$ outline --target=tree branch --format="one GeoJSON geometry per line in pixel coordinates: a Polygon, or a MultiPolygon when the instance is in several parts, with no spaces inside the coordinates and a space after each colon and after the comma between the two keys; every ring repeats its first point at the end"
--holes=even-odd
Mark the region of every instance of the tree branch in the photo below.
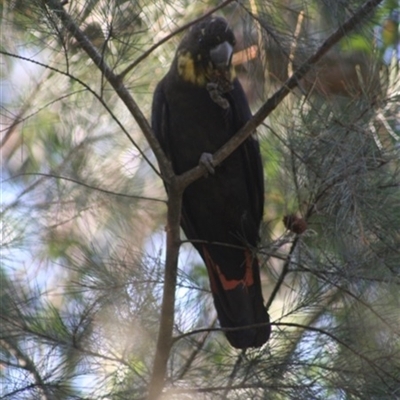
{"type": "MultiPolygon", "coordinates": [[[[157,170],[148,158],[143,151],[134,140],[127,130],[101,96],[94,91],[91,87],[80,79],[73,75],[67,71],[63,71],[59,69],[55,68],[51,66],[29,58],[15,54],[2,50],[0,50],[0,54],[1,54],[32,63],[33,64],[37,65],[49,70],[65,76],[77,82],[92,94],[101,104],[120,128],[126,135],[134,147],[138,150],[141,155],[146,161],[154,171],[155,173],[159,175],[157,170]]],[[[53,102],[60,100],[62,98],[55,99],[53,102]]],[[[17,122],[22,122],[21,120],[17,122]]]]}
{"type": "MultiPolygon", "coordinates": [[[[296,328],[319,333],[328,337],[350,351],[368,364],[376,371],[378,376],[378,371],[383,373],[391,378],[396,382],[400,382],[398,377],[380,367],[380,366],[376,365],[374,361],[370,359],[359,351],[355,349],[340,339],[335,335],[321,328],[310,326],[306,326],[302,324],[287,322],[280,323],[276,323],[273,325],[280,326],[294,327],[296,328]]],[[[379,357],[376,358],[379,359],[379,357]]]]}
{"type": "Polygon", "coordinates": [[[6,182],[10,180],[16,179],[23,176],[32,176],[48,178],[52,178],[58,180],[68,181],[84,187],[90,189],[106,194],[115,196],[141,200],[157,202],[166,203],[165,200],[149,197],[131,194],[120,193],[112,191],[91,185],[73,178],[58,175],[50,173],[20,173],[9,178],[5,180],[1,181],[1,183],[6,182]]]}
{"type": "MultiPolygon", "coordinates": [[[[211,332],[207,331],[202,335],[200,339],[196,342],[196,346],[193,351],[187,359],[185,363],[181,368],[178,374],[177,375],[177,379],[179,380],[183,379],[185,375],[189,370],[193,362],[196,358],[199,353],[204,347],[204,345],[207,339],[211,332]]],[[[217,317],[215,316],[211,324],[210,325],[211,328],[214,327],[217,321],[217,317]]]]}
{"type": "MultiPolygon", "coordinates": [[[[48,388],[48,386],[45,381],[41,376],[34,363],[26,354],[24,354],[10,339],[4,338],[0,340],[1,346],[12,354],[16,358],[17,364],[13,367],[23,369],[27,371],[32,377],[35,383],[35,385],[42,394],[41,398],[44,400],[53,400],[54,398],[48,388]]],[[[26,387],[21,390],[25,390],[27,387],[26,387]]],[[[31,386],[33,385],[28,385],[28,387],[31,386]]]]}
{"type": "Polygon", "coordinates": [[[175,296],[175,292],[177,277],[177,268],[180,244],[180,235],[181,207],[183,190],[177,185],[175,185],[175,177],[171,182],[169,189],[167,219],[167,242],[166,257],[164,277],[164,286],[159,329],[152,374],[149,386],[149,393],[148,398],[153,400],[157,399],[160,395],[164,386],[167,364],[173,342],[172,337],[174,318],[175,296]]]}
{"type": "MultiPolygon", "coordinates": [[[[287,322],[275,322],[275,323],[270,324],[274,326],[291,327],[311,332],[316,332],[320,334],[328,337],[350,351],[362,360],[369,364],[378,374],[378,371],[392,378],[394,381],[399,382],[398,377],[389,372],[385,370],[375,363],[375,361],[369,358],[356,349],[349,345],[337,336],[334,334],[322,328],[297,323],[287,322]]],[[[188,336],[205,332],[220,331],[233,331],[241,329],[239,328],[205,328],[203,329],[198,329],[182,334],[174,340],[177,340],[187,336],[188,336]]],[[[254,327],[260,326],[263,324],[255,324],[254,327]]]]}
{"type": "Polygon", "coordinates": [[[296,248],[297,243],[299,239],[299,236],[296,236],[296,237],[291,245],[290,251],[286,257],[286,260],[280,275],[270,296],[266,305],[266,309],[269,310],[270,307],[280,288],[283,283],[286,276],[289,271],[289,269],[291,262],[291,257],[293,253],[296,248]]]}

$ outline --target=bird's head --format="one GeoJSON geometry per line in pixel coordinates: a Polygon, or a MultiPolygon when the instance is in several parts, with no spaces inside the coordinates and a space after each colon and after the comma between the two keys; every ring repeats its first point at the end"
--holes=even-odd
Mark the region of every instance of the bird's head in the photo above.
{"type": "Polygon", "coordinates": [[[227,79],[232,80],[234,76],[233,69],[231,63],[235,42],[235,38],[225,19],[220,17],[209,17],[192,26],[183,39],[178,48],[176,59],[178,72],[181,78],[185,80],[200,86],[204,86],[208,82],[214,79],[216,75],[224,75],[227,79]]]}

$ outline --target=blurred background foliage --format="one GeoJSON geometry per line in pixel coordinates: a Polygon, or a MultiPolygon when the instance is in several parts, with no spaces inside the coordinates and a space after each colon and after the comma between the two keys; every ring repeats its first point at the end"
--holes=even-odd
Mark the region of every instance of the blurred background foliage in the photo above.
{"type": "MultiPolygon", "coordinates": [[[[265,211],[260,254],[264,295],[274,324],[270,342],[263,348],[242,353],[230,348],[221,332],[201,329],[217,327],[206,270],[188,243],[182,246],[177,292],[174,343],[164,395],[166,399],[240,398],[263,399],[400,399],[400,242],[399,139],[400,135],[399,28],[399,1],[385,0],[374,14],[329,52],[259,128],[266,180],[265,211]],[[306,221],[308,230],[300,235],[288,231],[281,220],[292,213],[306,221]]],[[[42,1],[2,0],[1,4],[1,70],[2,232],[0,282],[0,375],[1,399],[145,399],[154,357],[163,282],[165,203],[166,197],[153,155],[138,126],[99,71],[42,1]]],[[[217,13],[229,19],[237,38],[236,70],[255,111],[309,55],[364,2],[352,0],[251,0],[228,5],[217,13]]],[[[115,72],[121,73],[161,39],[218,4],[214,1],[76,0],[63,5],[115,72]]],[[[123,81],[148,118],[154,87],[168,69],[181,35],[175,35],[132,68],[123,81]]]]}

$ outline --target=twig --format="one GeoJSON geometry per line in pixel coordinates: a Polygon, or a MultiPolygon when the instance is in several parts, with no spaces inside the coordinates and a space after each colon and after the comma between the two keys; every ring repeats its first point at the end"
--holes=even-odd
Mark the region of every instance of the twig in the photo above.
{"type": "Polygon", "coordinates": [[[50,174],[42,173],[22,173],[13,176],[1,182],[3,183],[23,176],[37,176],[41,177],[50,178],[72,182],[84,187],[103,193],[120,197],[124,197],[134,199],[150,201],[166,203],[166,201],[161,199],[154,198],[136,195],[132,195],[123,193],[120,193],[104,189],[94,186],[88,184],[79,180],[68,177],[61,176],[49,173],[50,174]]]}
{"type": "MultiPolygon", "coordinates": [[[[322,328],[315,327],[307,325],[297,323],[285,322],[276,322],[270,324],[274,326],[291,327],[307,331],[316,332],[323,335],[328,337],[339,344],[347,349],[371,366],[375,371],[384,372],[387,376],[391,377],[394,381],[399,382],[399,378],[389,372],[384,370],[378,365],[376,365],[374,361],[370,359],[359,351],[348,344],[334,334],[322,328]]],[[[181,335],[181,337],[208,331],[230,331],[237,330],[237,328],[213,328],[209,329],[198,329],[181,335]]],[[[253,326],[255,327],[263,324],[258,324],[253,326]]]]}
{"type": "Polygon", "coordinates": [[[282,322],[273,324],[277,326],[282,326],[293,327],[323,334],[341,345],[356,355],[361,359],[371,366],[377,373],[377,375],[381,378],[378,373],[378,371],[383,373],[391,378],[396,382],[400,382],[399,378],[388,371],[382,370],[384,369],[377,365],[373,361],[351,346],[346,343],[335,335],[329,332],[324,329],[316,327],[308,326],[302,324],[286,322],[282,322]]]}
{"type": "MultiPolygon", "coordinates": [[[[197,346],[196,347],[188,358],[177,376],[177,380],[183,379],[184,376],[189,369],[198,354],[203,348],[206,341],[211,332],[207,330],[197,342],[197,346]]],[[[215,317],[210,325],[212,327],[214,327],[217,321],[217,317],[215,317]]]]}
{"type": "Polygon", "coordinates": [[[299,237],[297,235],[292,244],[289,252],[287,256],[281,273],[269,298],[267,304],[266,302],[266,306],[267,312],[272,304],[272,303],[280,289],[280,288],[283,283],[286,276],[289,271],[289,269],[291,262],[291,257],[296,247],[299,237]]]}
{"type": "Polygon", "coordinates": [[[228,381],[226,389],[222,395],[222,399],[228,399],[228,395],[231,389],[231,387],[233,387],[232,383],[236,375],[239,370],[241,364],[245,357],[246,349],[243,349],[240,353],[234,365],[230,375],[228,381]]]}
{"type": "MultiPolygon", "coordinates": [[[[257,35],[257,44],[259,57],[263,71],[263,80],[264,88],[266,88],[269,80],[268,61],[266,52],[264,44],[263,30],[260,22],[256,19],[254,19],[254,24],[256,29],[257,35]]],[[[258,15],[258,9],[257,4],[255,0],[250,0],[250,5],[251,11],[253,15],[258,15]]]]}
{"type": "Polygon", "coordinates": [[[41,399],[44,400],[55,400],[48,387],[35,366],[34,362],[16,346],[9,340],[4,338],[0,340],[1,346],[12,354],[16,359],[18,363],[15,367],[23,369],[27,371],[32,377],[34,381],[36,386],[42,394],[41,399]]]}
{"type": "Polygon", "coordinates": [[[26,57],[15,54],[2,50],[0,50],[0,54],[1,54],[18,59],[29,62],[35,65],[37,65],[49,70],[65,76],[73,80],[78,83],[92,94],[101,104],[104,107],[111,117],[125,134],[132,144],[139,152],[156,174],[159,175],[159,173],[152,163],[143,151],[134,140],[132,137],[102,97],[98,94],[88,85],[80,79],[73,75],[67,71],[63,71],[54,67],[26,57]]]}
{"type": "Polygon", "coordinates": [[[304,12],[303,10],[299,13],[297,23],[295,30],[293,39],[291,43],[289,54],[288,67],[288,76],[292,75],[293,71],[293,65],[294,55],[296,50],[298,38],[301,30],[302,22],[304,18],[304,12]]]}

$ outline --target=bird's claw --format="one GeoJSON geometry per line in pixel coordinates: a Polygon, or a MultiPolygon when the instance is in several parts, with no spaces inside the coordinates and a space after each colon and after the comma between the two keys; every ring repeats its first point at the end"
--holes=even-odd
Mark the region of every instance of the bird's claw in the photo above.
{"type": "Polygon", "coordinates": [[[199,161],[199,165],[203,165],[206,169],[208,173],[213,174],[215,173],[214,162],[213,157],[211,153],[206,153],[206,152],[202,154],[199,161]]]}

